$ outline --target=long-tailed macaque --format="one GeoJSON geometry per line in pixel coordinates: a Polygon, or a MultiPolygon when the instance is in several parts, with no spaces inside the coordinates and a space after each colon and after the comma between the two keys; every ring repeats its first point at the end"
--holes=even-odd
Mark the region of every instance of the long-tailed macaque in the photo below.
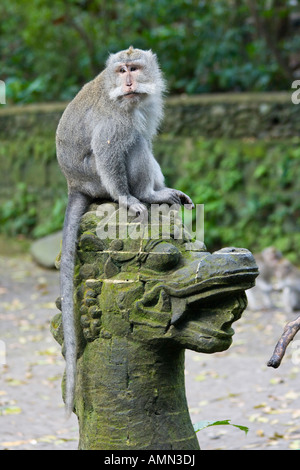
{"type": "Polygon", "coordinates": [[[165,187],[164,178],[159,165],[152,154],[151,143],[162,117],[162,96],[165,85],[155,54],[130,47],[129,49],[109,56],[105,70],[83,87],[67,107],[58,125],[56,140],[58,162],[67,180],[69,198],[64,222],[61,264],[61,298],[66,364],[66,390],[65,399],[67,414],[71,413],[73,409],[76,369],[76,338],[73,311],[73,285],[74,261],[78,228],[82,216],[93,199],[111,199],[115,201],[126,198],[128,207],[137,214],[146,213],[145,203],[189,204],[193,207],[191,199],[181,191],[165,187]]]}
{"type": "Polygon", "coordinates": [[[259,270],[259,275],[256,281],[256,285],[247,291],[248,305],[251,310],[264,309],[271,309],[275,307],[272,297],[272,293],[274,290],[274,278],[278,264],[282,258],[282,253],[273,247],[268,247],[258,254],[254,256],[259,270]]]}
{"type": "Polygon", "coordinates": [[[256,286],[247,291],[248,305],[251,310],[263,309],[282,308],[287,313],[291,313],[300,309],[300,270],[284,257],[281,252],[272,247],[268,247],[255,257],[260,273],[256,281],[256,286]]]}
{"type": "Polygon", "coordinates": [[[275,288],[282,292],[282,304],[284,309],[286,313],[291,313],[295,311],[300,311],[300,270],[295,266],[288,260],[284,258],[279,262],[275,273],[277,281],[275,288]]]}

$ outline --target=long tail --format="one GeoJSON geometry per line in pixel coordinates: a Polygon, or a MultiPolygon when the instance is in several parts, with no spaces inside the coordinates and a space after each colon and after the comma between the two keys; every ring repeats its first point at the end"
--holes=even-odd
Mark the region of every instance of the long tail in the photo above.
{"type": "Polygon", "coordinates": [[[77,192],[70,192],[65,217],[63,232],[62,249],[60,269],[60,285],[62,312],[66,367],[66,379],[65,402],[67,417],[73,412],[76,377],[77,343],[76,336],[76,331],[74,314],[73,291],[74,291],[73,284],[75,257],[78,230],[81,217],[85,212],[89,204],[90,200],[87,195],[77,192]]]}

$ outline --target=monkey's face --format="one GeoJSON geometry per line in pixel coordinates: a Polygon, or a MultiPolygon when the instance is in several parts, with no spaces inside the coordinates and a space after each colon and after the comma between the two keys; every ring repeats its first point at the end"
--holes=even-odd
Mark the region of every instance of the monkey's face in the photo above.
{"type": "Polygon", "coordinates": [[[147,77],[144,64],[140,61],[132,61],[128,62],[124,62],[116,65],[114,72],[114,86],[109,93],[110,98],[121,103],[125,106],[134,106],[138,104],[148,96],[155,94],[155,86],[150,76],[147,77]]]}
{"type": "Polygon", "coordinates": [[[138,87],[139,77],[141,73],[141,65],[133,63],[126,64],[125,63],[118,67],[116,72],[117,74],[117,81],[120,82],[124,98],[127,99],[133,99],[138,92],[137,91],[138,87]]]}
{"type": "Polygon", "coordinates": [[[122,51],[109,57],[106,70],[107,76],[107,83],[109,98],[113,101],[119,103],[122,107],[129,108],[135,106],[151,97],[160,96],[165,87],[165,84],[158,65],[156,55],[149,51],[147,51],[131,48],[126,51],[122,51]]]}

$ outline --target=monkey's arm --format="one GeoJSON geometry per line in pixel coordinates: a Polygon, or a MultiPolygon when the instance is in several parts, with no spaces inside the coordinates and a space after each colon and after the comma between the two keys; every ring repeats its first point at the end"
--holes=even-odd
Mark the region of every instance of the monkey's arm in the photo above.
{"type": "Polygon", "coordinates": [[[143,195],[140,197],[141,201],[148,203],[156,203],[161,204],[161,203],[185,205],[189,205],[194,209],[194,205],[191,199],[184,193],[176,189],[166,187],[164,181],[164,177],[160,167],[154,156],[153,157],[151,145],[149,149],[150,160],[152,167],[151,173],[153,174],[154,178],[154,184],[153,189],[149,192],[144,191],[143,195]]]}
{"type": "Polygon", "coordinates": [[[105,126],[102,126],[95,130],[91,145],[93,153],[95,157],[96,170],[99,177],[99,185],[101,184],[112,199],[118,202],[121,197],[123,201],[127,198],[127,206],[136,212],[142,212],[146,210],[145,206],[135,197],[130,193],[125,160],[126,152],[126,148],[122,142],[128,142],[128,136],[116,135],[121,133],[114,129],[115,125],[111,122],[107,122],[105,126]],[[111,129],[109,133],[105,131],[111,129]]]}

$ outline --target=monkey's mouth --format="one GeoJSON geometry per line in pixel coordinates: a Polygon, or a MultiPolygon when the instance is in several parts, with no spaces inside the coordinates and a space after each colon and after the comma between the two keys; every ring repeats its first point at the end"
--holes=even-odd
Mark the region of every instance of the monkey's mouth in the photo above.
{"type": "Polygon", "coordinates": [[[140,94],[134,91],[131,92],[126,93],[122,96],[126,97],[130,97],[139,95],[140,94]]]}

